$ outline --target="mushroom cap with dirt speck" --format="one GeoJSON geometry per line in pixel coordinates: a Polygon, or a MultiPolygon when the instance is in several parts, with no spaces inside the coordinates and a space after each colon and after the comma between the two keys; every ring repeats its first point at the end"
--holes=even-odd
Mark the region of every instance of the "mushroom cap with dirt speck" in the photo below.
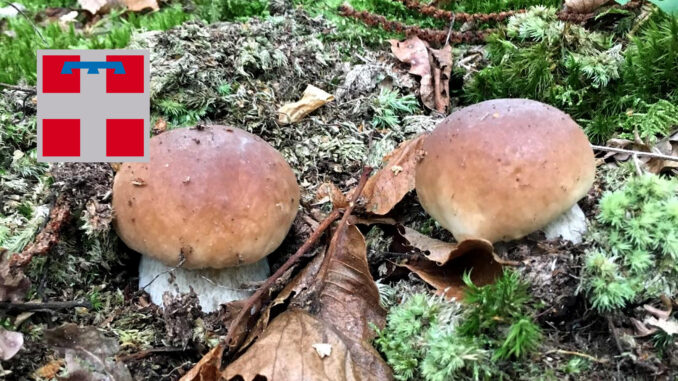
{"type": "Polygon", "coordinates": [[[442,121],[425,141],[423,146],[424,154],[416,169],[416,190],[421,204],[428,213],[460,241],[473,238],[482,238],[493,242],[517,239],[540,229],[570,208],[587,193],[593,183],[595,171],[594,155],[588,139],[582,130],[568,115],[553,107],[539,102],[525,99],[498,99],[483,102],[458,110],[442,121]]]}
{"type": "Polygon", "coordinates": [[[222,126],[210,126],[196,129],[183,128],[172,130],[153,137],[150,141],[150,163],[124,163],[116,174],[113,189],[113,203],[116,230],[121,239],[131,248],[142,254],[158,260],[169,266],[177,266],[184,257],[183,267],[194,269],[201,268],[223,268],[253,263],[269,254],[279,246],[289,231],[299,206],[300,192],[295,175],[280,153],[262,139],[241,129],[222,126]]]}

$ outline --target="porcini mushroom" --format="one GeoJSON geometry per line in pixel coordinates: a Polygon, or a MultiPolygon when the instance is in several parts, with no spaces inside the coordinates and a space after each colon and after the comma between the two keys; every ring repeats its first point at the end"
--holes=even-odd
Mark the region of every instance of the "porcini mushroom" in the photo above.
{"type": "Polygon", "coordinates": [[[592,186],[595,167],[592,149],[584,132],[568,115],[549,105],[526,99],[498,99],[479,103],[454,112],[438,125],[423,145],[424,157],[416,167],[416,190],[422,207],[459,241],[482,238],[492,242],[505,241],[520,238],[543,227],[576,204],[592,186]]]}
{"type": "Polygon", "coordinates": [[[172,130],[153,137],[150,141],[150,163],[124,163],[116,174],[113,189],[113,203],[116,232],[128,247],[142,254],[139,283],[150,294],[152,302],[161,305],[165,290],[172,293],[196,291],[204,312],[215,311],[221,303],[247,297],[251,291],[241,286],[266,279],[270,270],[265,257],[279,246],[289,231],[299,206],[300,192],[294,173],[279,152],[260,138],[240,129],[222,126],[210,126],[193,129],[187,128],[172,130]]]}

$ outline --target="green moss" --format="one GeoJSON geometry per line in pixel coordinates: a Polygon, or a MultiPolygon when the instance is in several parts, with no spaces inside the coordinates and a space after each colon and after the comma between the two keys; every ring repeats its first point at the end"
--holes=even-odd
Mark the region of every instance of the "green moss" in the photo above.
{"type": "Polygon", "coordinates": [[[665,179],[652,175],[647,175],[630,180],[622,189],[606,193],[600,200],[596,226],[591,236],[594,248],[587,253],[584,263],[582,289],[589,297],[594,308],[602,312],[623,308],[628,304],[658,297],[663,294],[673,297],[678,291],[678,181],[665,179]]]}
{"type": "Polygon", "coordinates": [[[506,28],[488,38],[487,55],[490,64],[481,70],[465,85],[463,98],[468,104],[496,98],[530,98],[553,105],[567,112],[583,125],[591,140],[601,143],[617,133],[627,138],[636,129],[644,139],[667,134],[676,123],[676,90],[678,82],[675,68],[678,64],[678,27],[676,19],[662,14],[655,14],[631,42],[626,50],[622,50],[624,36],[606,32],[591,32],[578,25],[565,23],[556,19],[556,8],[534,7],[526,13],[512,17],[506,28]]]}
{"type": "Polygon", "coordinates": [[[403,96],[397,91],[382,88],[372,107],[375,113],[371,124],[376,128],[396,128],[402,121],[402,116],[414,113],[419,109],[419,105],[418,101],[414,95],[410,94],[403,96]]]}
{"type": "Polygon", "coordinates": [[[418,380],[435,381],[465,379],[491,379],[506,375],[499,364],[504,360],[522,358],[537,349],[541,340],[541,331],[531,316],[532,309],[526,283],[515,272],[507,271],[493,284],[481,287],[475,286],[466,275],[465,281],[468,288],[465,299],[469,309],[460,312],[460,306],[456,303],[419,293],[406,297],[404,303],[390,308],[385,329],[377,331],[376,347],[384,354],[389,364],[393,367],[396,378],[400,380],[418,380]]]}

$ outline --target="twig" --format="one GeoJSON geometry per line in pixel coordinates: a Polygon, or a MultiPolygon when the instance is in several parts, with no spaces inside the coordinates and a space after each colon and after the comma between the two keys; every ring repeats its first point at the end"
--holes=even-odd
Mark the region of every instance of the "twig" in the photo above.
{"type": "Polygon", "coordinates": [[[453,14],[450,20],[450,22],[447,36],[445,42],[444,46],[447,46],[449,43],[450,38],[452,31],[454,27],[455,20],[456,18],[454,14],[453,14]]]}
{"type": "Polygon", "coordinates": [[[46,46],[49,45],[31,18],[30,18],[20,9],[13,4],[8,1],[4,1],[4,3],[13,8],[27,20],[31,25],[34,30],[38,35],[46,46]]]}
{"type": "Polygon", "coordinates": [[[169,269],[157,274],[154,278],[150,280],[147,284],[140,288],[138,292],[142,292],[161,276],[166,275],[164,274],[172,273],[178,269],[182,267],[186,260],[186,256],[182,255],[181,254],[179,263],[175,266],[169,269]]]}
{"type": "MultiPolygon", "coordinates": [[[[227,336],[220,342],[225,344],[230,348],[236,347],[240,343],[234,342],[234,335],[239,331],[238,327],[241,325],[247,314],[253,315],[260,311],[263,306],[256,307],[256,304],[261,301],[278,279],[302,258],[307,251],[311,248],[320,237],[341,214],[341,210],[334,210],[329,216],[325,218],[319,226],[300,248],[271,276],[267,279],[251,297],[247,299],[242,308],[233,320],[229,326],[227,336]]],[[[363,172],[362,176],[349,204],[349,207],[344,210],[340,224],[345,223],[363,189],[371,171],[371,168],[367,167],[363,172]]]]}
{"type": "Polygon", "coordinates": [[[62,302],[30,302],[22,303],[8,302],[0,302],[0,310],[24,312],[32,311],[51,310],[57,310],[68,309],[76,307],[84,307],[90,309],[93,307],[89,301],[64,301],[62,302]]]}
{"type": "MultiPolygon", "coordinates": [[[[407,35],[415,35],[424,40],[429,42],[444,43],[448,38],[448,32],[443,30],[424,28],[414,25],[407,25],[397,21],[390,20],[383,16],[365,11],[357,11],[348,4],[345,3],[339,7],[339,11],[342,16],[353,18],[362,22],[371,27],[380,27],[385,30],[391,32],[405,33],[407,35]]],[[[487,29],[479,31],[451,31],[449,39],[449,43],[474,43],[483,42],[489,34],[493,33],[496,29],[487,29]]]]}
{"type": "Polygon", "coordinates": [[[33,256],[38,255],[46,255],[49,251],[57,242],[59,238],[61,229],[70,216],[70,205],[64,196],[58,198],[50,213],[50,218],[48,223],[36,237],[34,241],[25,248],[21,253],[17,253],[11,256],[10,263],[10,267],[14,269],[24,267],[29,264],[33,256]]]}
{"type": "Polygon", "coordinates": [[[525,13],[525,9],[505,11],[494,13],[479,13],[453,12],[438,8],[431,5],[422,3],[417,0],[396,0],[409,9],[420,13],[423,15],[445,20],[456,19],[461,22],[477,21],[482,22],[496,21],[498,22],[502,21],[511,16],[518,13],[525,13]]]}
{"type": "Polygon", "coordinates": [[[9,84],[0,82],[0,87],[4,87],[13,90],[21,91],[29,93],[36,93],[36,88],[32,87],[26,87],[14,85],[9,84]]]}
{"type": "Polygon", "coordinates": [[[678,156],[673,156],[656,153],[647,152],[631,150],[609,147],[605,146],[591,145],[594,150],[629,154],[634,155],[660,159],[674,161],[678,161],[678,156]]]}
{"type": "Polygon", "coordinates": [[[186,350],[180,347],[160,347],[156,348],[152,348],[135,353],[119,356],[117,359],[118,361],[125,362],[133,360],[139,360],[147,357],[153,354],[164,353],[170,353],[185,352],[186,350]]]}
{"type": "Polygon", "coordinates": [[[591,355],[586,354],[584,353],[566,350],[559,349],[555,349],[549,351],[545,353],[546,355],[554,353],[562,354],[571,355],[582,357],[598,363],[606,363],[610,360],[604,359],[599,359],[591,355]]]}

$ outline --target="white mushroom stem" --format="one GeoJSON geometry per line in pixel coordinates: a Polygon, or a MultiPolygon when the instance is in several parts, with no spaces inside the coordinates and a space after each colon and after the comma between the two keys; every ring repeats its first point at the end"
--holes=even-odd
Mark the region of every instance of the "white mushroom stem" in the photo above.
{"type": "Polygon", "coordinates": [[[587,222],[585,214],[576,202],[571,208],[544,227],[543,230],[547,239],[552,240],[560,238],[567,241],[570,241],[575,244],[581,243],[587,230],[587,222]]]}
{"type": "Polygon", "coordinates": [[[144,289],[150,296],[153,303],[159,306],[163,307],[163,294],[168,291],[173,295],[177,295],[190,292],[191,287],[197,295],[201,308],[206,313],[217,311],[220,305],[230,301],[244,299],[253,294],[257,287],[252,284],[265,280],[271,274],[266,257],[252,264],[237,267],[221,269],[208,269],[192,270],[168,266],[159,261],[142,255],[139,269],[139,287],[144,289]]]}

